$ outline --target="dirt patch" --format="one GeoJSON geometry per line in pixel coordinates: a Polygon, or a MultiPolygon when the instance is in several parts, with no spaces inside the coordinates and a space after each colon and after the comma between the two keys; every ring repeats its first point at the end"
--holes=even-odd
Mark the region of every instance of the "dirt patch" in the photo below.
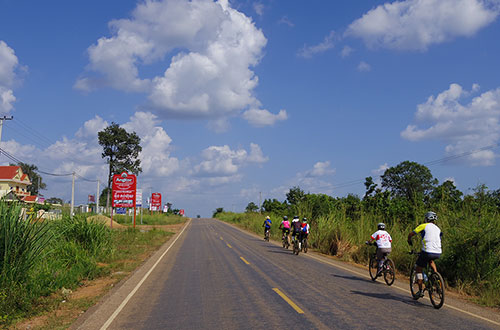
{"type": "MultiPolygon", "coordinates": [[[[107,225],[107,226],[111,226],[111,218],[103,215],[96,215],[94,216],[88,217],[89,222],[90,221],[94,221],[101,222],[107,225]]],[[[126,228],[126,226],[124,226],[114,221],[112,223],[112,228],[126,228]]]]}

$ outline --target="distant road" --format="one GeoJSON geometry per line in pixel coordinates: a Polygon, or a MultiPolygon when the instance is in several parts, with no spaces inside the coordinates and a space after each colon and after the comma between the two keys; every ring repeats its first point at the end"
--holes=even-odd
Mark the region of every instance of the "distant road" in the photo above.
{"type": "Polygon", "coordinates": [[[95,310],[90,311],[79,324],[82,329],[100,329],[106,321],[110,329],[316,329],[398,329],[402,328],[427,329],[498,329],[500,325],[497,314],[482,315],[491,322],[465,313],[475,314],[477,307],[466,305],[451,308],[446,305],[441,310],[435,310],[428,299],[412,301],[408,286],[400,284],[389,287],[380,281],[373,283],[365,270],[309,253],[296,256],[290,251],[214,219],[193,219],[183,232],[175,237],[176,241],[163,249],[126,283],[95,310]],[[148,276],[144,277],[161,255],[164,255],[148,276]]]}

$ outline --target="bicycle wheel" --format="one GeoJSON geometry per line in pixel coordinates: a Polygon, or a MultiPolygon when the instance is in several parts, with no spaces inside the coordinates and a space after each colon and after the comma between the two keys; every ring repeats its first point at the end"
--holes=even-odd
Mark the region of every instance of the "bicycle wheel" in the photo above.
{"type": "Polygon", "coordinates": [[[390,259],[389,258],[385,260],[384,265],[384,279],[387,285],[389,286],[393,284],[395,279],[395,266],[394,262],[390,259]]]}
{"type": "Polygon", "coordinates": [[[282,237],[282,243],[284,249],[286,245],[285,238],[285,237],[282,237]]]}
{"type": "Polygon", "coordinates": [[[416,275],[416,271],[415,267],[411,269],[410,276],[410,289],[412,297],[414,300],[418,300],[420,298],[417,294],[419,290],[419,288],[416,275]]]}
{"type": "Polygon", "coordinates": [[[444,303],[445,295],[444,282],[442,277],[441,274],[437,273],[432,273],[430,276],[429,280],[429,284],[430,286],[428,290],[431,302],[434,308],[438,309],[442,307],[444,303]]]}
{"type": "Polygon", "coordinates": [[[265,240],[268,241],[269,241],[269,231],[266,231],[265,240]]]}
{"type": "Polygon", "coordinates": [[[303,242],[303,252],[306,253],[307,253],[308,247],[308,240],[306,237],[303,242]]]}
{"type": "Polygon", "coordinates": [[[375,281],[377,277],[378,265],[375,255],[371,255],[370,257],[369,264],[369,273],[372,280],[373,281],[375,281]]]}
{"type": "Polygon", "coordinates": [[[294,252],[297,256],[298,255],[300,251],[299,244],[298,240],[296,239],[294,242],[294,252]]]}

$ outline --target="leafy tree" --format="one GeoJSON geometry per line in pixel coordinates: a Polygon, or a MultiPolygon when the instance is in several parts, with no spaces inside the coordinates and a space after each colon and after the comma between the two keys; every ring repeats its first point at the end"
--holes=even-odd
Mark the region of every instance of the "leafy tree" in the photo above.
{"type": "Polygon", "coordinates": [[[281,202],[276,199],[267,199],[263,201],[262,207],[265,212],[279,214],[286,214],[288,210],[288,204],[285,202],[281,202]]]}
{"type": "Polygon", "coordinates": [[[58,204],[63,205],[64,202],[63,201],[61,198],[53,197],[46,199],[46,203],[53,204],[58,204]]]}
{"type": "Polygon", "coordinates": [[[211,217],[216,218],[219,213],[223,213],[224,211],[223,207],[221,207],[217,208],[213,213],[213,216],[211,217]]]}
{"type": "Polygon", "coordinates": [[[364,199],[365,199],[372,195],[372,193],[376,190],[377,184],[375,184],[372,177],[370,176],[365,178],[365,183],[364,183],[366,190],[364,197],[364,199]]]}
{"type": "Polygon", "coordinates": [[[254,202],[250,202],[250,204],[249,202],[246,208],[246,212],[248,213],[257,212],[259,208],[254,202]]]}
{"type": "Polygon", "coordinates": [[[296,186],[292,188],[291,188],[287,194],[286,195],[288,203],[292,205],[296,205],[300,202],[305,200],[305,195],[304,191],[299,188],[301,187],[296,186]]]}
{"type": "Polygon", "coordinates": [[[17,164],[10,164],[10,166],[20,166],[24,174],[27,174],[32,184],[27,187],[27,191],[32,195],[38,195],[42,189],[46,189],[46,185],[43,181],[41,176],[37,173],[38,169],[39,168],[35,165],[21,162],[16,165],[17,164]]]}
{"type": "Polygon", "coordinates": [[[102,206],[106,206],[108,194],[108,192],[111,193],[111,189],[107,187],[105,187],[101,192],[99,199],[99,205],[102,206]]]}
{"type": "Polygon", "coordinates": [[[138,174],[143,171],[140,166],[140,159],[138,159],[139,154],[142,150],[139,137],[135,132],[129,133],[117,124],[112,121],[111,125],[98,133],[98,142],[103,147],[102,158],[106,158],[109,167],[108,186],[107,185],[108,190],[106,202],[106,207],[109,207],[109,192],[111,188],[112,179],[114,174],[118,174],[124,171],[130,172],[134,174],[138,174]]]}
{"type": "Polygon", "coordinates": [[[382,186],[392,192],[395,196],[404,197],[409,201],[414,201],[429,193],[437,183],[437,180],[433,178],[430,170],[426,166],[410,161],[404,161],[396,166],[387,169],[381,177],[382,181],[382,186]]]}
{"type": "Polygon", "coordinates": [[[447,180],[440,185],[435,187],[430,194],[431,203],[434,205],[437,204],[443,204],[451,208],[456,209],[460,204],[463,193],[459,191],[452,181],[447,180]]]}

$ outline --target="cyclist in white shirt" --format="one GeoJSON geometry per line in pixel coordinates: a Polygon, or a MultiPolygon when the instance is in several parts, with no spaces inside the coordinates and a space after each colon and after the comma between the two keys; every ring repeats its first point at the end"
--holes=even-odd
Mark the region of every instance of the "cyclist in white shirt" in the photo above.
{"type": "Polygon", "coordinates": [[[379,276],[382,269],[383,264],[384,260],[384,256],[388,255],[392,250],[392,239],[389,233],[385,229],[385,223],[378,223],[377,228],[379,229],[371,235],[370,240],[365,243],[370,244],[375,240],[377,248],[376,256],[378,263],[378,269],[377,276],[379,276]]]}
{"type": "Polygon", "coordinates": [[[420,225],[413,231],[408,234],[408,244],[412,246],[412,237],[418,234],[420,234],[422,238],[422,250],[416,262],[416,274],[419,291],[416,296],[423,297],[424,295],[422,291],[423,276],[422,271],[427,265],[428,262],[435,273],[437,270],[434,260],[438,259],[442,253],[441,242],[442,233],[439,227],[435,223],[437,216],[435,212],[430,211],[426,213],[425,217],[426,223],[420,225]]]}

